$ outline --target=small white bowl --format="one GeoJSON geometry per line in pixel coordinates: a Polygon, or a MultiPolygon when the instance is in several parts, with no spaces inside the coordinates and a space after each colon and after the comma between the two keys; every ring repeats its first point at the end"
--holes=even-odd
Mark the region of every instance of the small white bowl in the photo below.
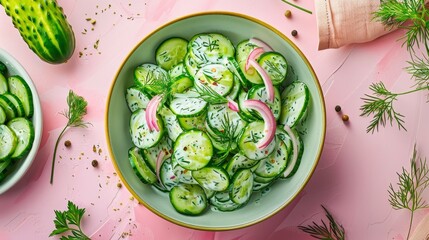
{"type": "Polygon", "coordinates": [[[23,177],[30,167],[33,162],[38,150],[40,143],[42,135],[42,114],[40,102],[37,91],[30,77],[24,68],[17,60],[4,50],[0,48],[0,61],[6,65],[8,69],[8,76],[14,75],[18,75],[22,77],[28,84],[32,92],[34,111],[32,121],[35,131],[35,136],[33,144],[31,149],[25,158],[21,159],[17,164],[13,171],[0,183],[0,195],[7,191],[12,187],[23,177]]]}

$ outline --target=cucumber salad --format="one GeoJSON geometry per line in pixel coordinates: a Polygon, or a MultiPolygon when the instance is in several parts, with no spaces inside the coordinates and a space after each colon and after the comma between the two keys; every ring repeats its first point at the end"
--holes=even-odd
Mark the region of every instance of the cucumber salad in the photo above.
{"type": "Polygon", "coordinates": [[[235,45],[224,35],[217,33],[200,33],[188,40],[178,37],[168,38],[157,47],[155,54],[156,63],[143,63],[134,69],[134,84],[126,89],[125,98],[131,113],[129,129],[133,145],[128,152],[129,162],[140,180],[168,193],[171,204],[177,212],[187,215],[200,215],[210,207],[214,210],[223,211],[232,211],[246,205],[254,191],[259,191],[273,184],[276,180],[289,178],[297,171],[304,148],[303,141],[295,128],[305,120],[310,96],[309,89],[304,82],[286,80],[291,68],[284,56],[259,39],[253,38],[246,39],[235,45]]]}
{"type": "Polygon", "coordinates": [[[0,61],[0,184],[15,169],[21,159],[25,157],[30,150],[33,144],[35,133],[31,119],[33,115],[33,104],[32,93],[29,86],[23,78],[17,75],[7,76],[8,70],[5,64],[0,61]]]}

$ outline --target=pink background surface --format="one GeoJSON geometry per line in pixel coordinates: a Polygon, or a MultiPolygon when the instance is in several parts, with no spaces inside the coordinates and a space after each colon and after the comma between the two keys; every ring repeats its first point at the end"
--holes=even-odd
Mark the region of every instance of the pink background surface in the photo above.
{"type": "MultiPolygon", "coordinates": [[[[397,183],[397,173],[404,166],[408,168],[413,146],[415,142],[422,156],[428,156],[429,110],[425,93],[418,93],[402,97],[396,105],[398,110],[406,116],[407,131],[399,131],[395,128],[386,128],[375,134],[367,134],[365,129],[370,119],[360,117],[361,99],[372,82],[382,81],[393,91],[407,90],[413,83],[404,71],[408,55],[396,39],[403,34],[398,31],[369,43],[348,46],[341,49],[318,51],[316,17],[291,8],[279,0],[258,1],[254,0],[153,0],[137,1],[59,0],[75,32],[77,43],[75,54],[68,63],[60,65],[50,65],[38,59],[28,48],[2,9],[0,13],[0,47],[9,52],[22,63],[34,81],[41,99],[44,120],[43,137],[38,155],[30,169],[21,181],[7,192],[0,196],[0,239],[46,239],[53,229],[54,209],[65,210],[68,199],[86,210],[83,226],[84,231],[94,239],[118,239],[122,236],[127,239],[203,239],[242,240],[313,239],[297,229],[297,225],[319,222],[324,215],[320,205],[325,205],[345,227],[348,239],[405,239],[408,228],[409,213],[405,211],[395,211],[389,206],[387,189],[390,183],[397,183]],[[244,229],[222,232],[204,232],[177,226],[158,217],[137,203],[125,187],[118,188],[117,183],[121,181],[116,175],[108,153],[104,130],[104,118],[107,95],[114,76],[122,61],[135,45],[149,33],[165,23],[183,15],[214,10],[237,12],[255,17],[271,25],[287,35],[295,28],[299,34],[297,38],[290,37],[307,57],[314,68],[324,92],[327,110],[327,134],[323,153],[316,171],[306,187],[290,205],[268,220],[244,229]],[[66,122],[65,118],[58,113],[67,107],[65,99],[70,88],[89,101],[88,113],[85,119],[94,125],[86,129],[69,129],[59,146],[54,185],[49,184],[50,167],[55,140],[66,122]],[[350,116],[350,123],[345,125],[334,109],[334,105],[341,105],[344,113],[350,116]],[[293,17],[287,20],[283,13],[288,9],[292,10],[293,17]],[[93,159],[99,160],[99,168],[93,168],[90,164],[93,159]],[[67,150],[62,143],[69,139],[73,145],[67,150]],[[85,18],[92,18],[96,20],[94,27],[85,18]],[[99,39],[98,51],[92,46],[99,39]]],[[[313,1],[296,0],[298,4],[314,11],[313,1]]],[[[415,225],[429,213],[423,210],[416,213],[415,225]]],[[[424,198],[429,201],[429,193],[424,198]]]]}

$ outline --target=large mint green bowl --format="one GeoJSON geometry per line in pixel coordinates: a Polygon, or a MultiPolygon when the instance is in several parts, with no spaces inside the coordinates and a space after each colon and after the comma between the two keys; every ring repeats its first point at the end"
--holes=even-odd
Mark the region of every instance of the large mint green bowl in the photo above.
{"type": "Polygon", "coordinates": [[[205,230],[229,230],[245,227],[259,222],[270,217],[288,205],[306,185],[315,169],[321,154],[324,142],[326,125],[325,108],[322,92],[317,78],[310,64],[300,50],[284,35],[269,25],[251,17],[239,14],[226,12],[207,12],[183,17],[166,24],[147,36],[133,49],[120,67],[114,79],[107,102],[106,125],[107,140],[112,160],[118,174],[129,191],[145,206],[159,216],[174,223],[191,228],[205,230]],[[254,37],[264,40],[276,50],[282,53],[293,67],[300,80],[307,84],[311,93],[311,105],[306,123],[307,133],[303,138],[305,146],[305,150],[299,170],[292,178],[285,180],[278,180],[266,194],[254,193],[248,204],[243,208],[230,212],[219,212],[210,210],[199,216],[187,216],[177,213],[170,204],[168,194],[159,191],[148,185],[143,184],[134,173],[128,161],[127,151],[132,145],[129,133],[129,124],[130,114],[124,96],[126,88],[133,84],[133,72],[137,65],[147,62],[154,62],[155,49],[164,40],[171,37],[178,36],[189,39],[195,34],[204,32],[217,32],[223,34],[232,40],[235,45],[242,40],[254,37]]]}

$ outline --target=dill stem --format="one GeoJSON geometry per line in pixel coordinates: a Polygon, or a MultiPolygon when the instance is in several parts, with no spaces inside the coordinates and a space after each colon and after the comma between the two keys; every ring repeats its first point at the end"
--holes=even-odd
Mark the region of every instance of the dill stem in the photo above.
{"type": "Polygon", "coordinates": [[[53,157],[52,162],[51,171],[50,184],[52,185],[53,183],[54,171],[56,155],[58,145],[62,137],[62,136],[66,130],[69,126],[68,123],[63,129],[60,134],[56,141],[54,149],[53,157]]]}
{"type": "Polygon", "coordinates": [[[414,214],[414,211],[411,211],[411,216],[408,232],[406,240],[407,239],[408,240],[410,236],[412,226],[414,214]]]}
{"type": "Polygon", "coordinates": [[[396,93],[393,95],[397,96],[404,95],[419,91],[424,90],[429,90],[429,87],[427,86],[423,87],[422,87],[411,90],[404,92],[400,93],[396,93]]]}
{"type": "Polygon", "coordinates": [[[298,9],[307,13],[311,14],[313,13],[309,10],[297,5],[286,0],[282,0],[283,2],[288,4],[298,9]]]}

